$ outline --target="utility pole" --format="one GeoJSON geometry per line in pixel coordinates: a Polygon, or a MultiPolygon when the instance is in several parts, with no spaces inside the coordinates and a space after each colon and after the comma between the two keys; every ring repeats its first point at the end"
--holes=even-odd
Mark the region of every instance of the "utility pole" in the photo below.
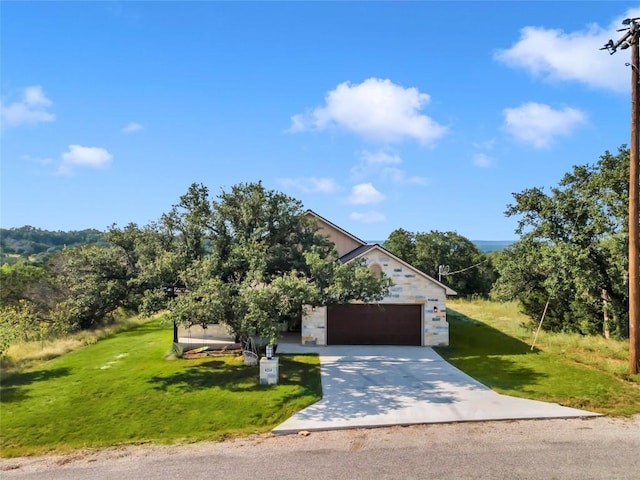
{"type": "Polygon", "coordinates": [[[640,107],[638,101],[638,91],[640,79],[639,39],[640,33],[640,17],[627,19],[622,22],[625,27],[617,31],[625,32],[621,38],[615,43],[611,39],[602,49],[613,55],[617,50],[631,48],[631,80],[632,93],[631,98],[631,134],[630,157],[629,196],[629,272],[629,322],[630,356],[629,369],[631,374],[639,374],[640,366],[640,327],[639,250],[640,190],[639,185],[640,181],[639,150],[640,107]]]}

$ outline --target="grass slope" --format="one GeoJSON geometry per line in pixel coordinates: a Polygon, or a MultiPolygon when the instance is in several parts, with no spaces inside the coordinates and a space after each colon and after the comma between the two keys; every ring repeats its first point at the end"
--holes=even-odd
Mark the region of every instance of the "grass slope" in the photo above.
{"type": "Polygon", "coordinates": [[[10,374],[2,379],[1,396],[2,456],[13,456],[48,451],[112,445],[125,443],[190,441],[219,438],[223,436],[267,431],[297,411],[321,398],[318,356],[280,356],[280,383],[276,385],[259,385],[259,366],[247,367],[236,357],[207,357],[191,360],[165,360],[172,333],[171,327],[154,320],[52,360],[38,363],[22,372],[10,374]]]}
{"type": "Polygon", "coordinates": [[[640,375],[632,378],[625,373],[628,362],[628,353],[625,342],[567,334],[541,333],[535,349],[531,350],[532,333],[521,326],[525,318],[518,313],[516,304],[498,304],[482,301],[463,301],[457,300],[449,303],[448,316],[450,327],[450,347],[437,349],[448,361],[488,386],[500,393],[562,404],[568,406],[613,415],[628,415],[640,413],[640,375]]]}

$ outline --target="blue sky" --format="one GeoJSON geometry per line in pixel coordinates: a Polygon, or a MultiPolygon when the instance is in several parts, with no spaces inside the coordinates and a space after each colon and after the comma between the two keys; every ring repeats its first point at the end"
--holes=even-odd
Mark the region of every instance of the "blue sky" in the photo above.
{"type": "Polygon", "coordinates": [[[640,2],[19,2],[2,1],[1,6],[1,226],[7,228],[28,225],[52,230],[105,229],[112,224],[149,223],[171,208],[193,181],[207,185],[214,196],[240,182],[262,181],[267,188],[283,191],[360,238],[383,241],[397,227],[412,231],[454,231],[472,240],[515,240],[516,220],[503,214],[514,193],[530,187],[552,187],[574,165],[595,163],[600,155],[628,142],[630,125],[629,49],[610,55],[598,49],[610,38],[619,39],[622,19],[640,16],[640,2]]]}

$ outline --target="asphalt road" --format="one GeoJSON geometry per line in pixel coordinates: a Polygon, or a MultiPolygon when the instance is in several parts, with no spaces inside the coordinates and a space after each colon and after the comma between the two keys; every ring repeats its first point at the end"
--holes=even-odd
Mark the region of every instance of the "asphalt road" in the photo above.
{"type": "Polygon", "coordinates": [[[5,479],[132,479],[163,480],[180,478],[306,480],[323,479],[375,480],[382,479],[592,479],[638,479],[640,470],[640,415],[631,419],[593,418],[589,419],[533,420],[461,423],[333,431],[281,436],[263,435],[214,443],[210,442],[169,446],[133,446],[81,451],[60,456],[28,457],[0,460],[0,478],[5,479]]]}

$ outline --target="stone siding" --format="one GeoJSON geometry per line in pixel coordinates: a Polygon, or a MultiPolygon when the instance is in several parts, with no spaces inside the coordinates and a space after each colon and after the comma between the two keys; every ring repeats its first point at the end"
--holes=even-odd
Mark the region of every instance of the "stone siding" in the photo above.
{"type": "MultiPolygon", "coordinates": [[[[423,304],[422,315],[422,346],[445,346],[449,344],[449,326],[446,320],[446,296],[445,289],[377,248],[373,248],[363,256],[367,265],[378,264],[386,275],[391,278],[393,284],[388,295],[378,303],[413,304],[423,304]]],[[[326,345],[326,307],[306,307],[302,319],[302,344],[326,345]]]]}
{"type": "Polygon", "coordinates": [[[302,320],[302,324],[301,341],[302,345],[326,345],[326,321],[327,307],[317,307],[305,306],[303,311],[302,320]]]}

